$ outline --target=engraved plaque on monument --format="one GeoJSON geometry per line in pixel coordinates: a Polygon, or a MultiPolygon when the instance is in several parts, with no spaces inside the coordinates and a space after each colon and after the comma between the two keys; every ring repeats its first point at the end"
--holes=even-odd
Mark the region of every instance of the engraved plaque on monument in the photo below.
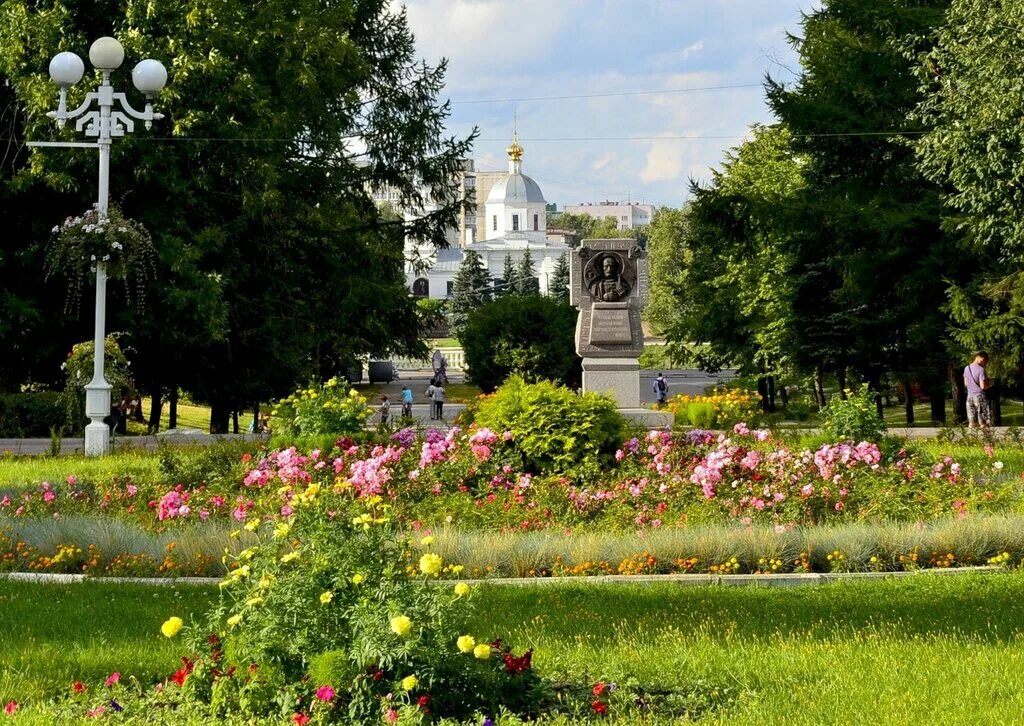
{"type": "Polygon", "coordinates": [[[639,356],[643,349],[643,334],[640,315],[648,294],[648,279],[647,260],[634,239],[614,240],[585,240],[572,257],[570,271],[570,302],[579,309],[576,334],[576,351],[583,359],[583,386],[585,391],[594,391],[613,395],[622,408],[640,408],[639,356]]]}

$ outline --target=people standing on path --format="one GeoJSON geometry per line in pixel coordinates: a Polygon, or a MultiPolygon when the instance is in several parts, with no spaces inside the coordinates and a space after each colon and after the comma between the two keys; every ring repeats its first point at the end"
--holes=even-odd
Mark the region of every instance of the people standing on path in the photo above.
{"type": "Polygon", "coordinates": [[[430,383],[427,388],[425,394],[428,400],[429,415],[430,420],[435,420],[435,414],[434,395],[437,389],[437,382],[436,378],[432,378],[430,383]]]}
{"type": "Polygon", "coordinates": [[[402,414],[402,418],[412,418],[412,413],[413,395],[411,389],[407,386],[403,386],[401,392],[402,414]]]}
{"type": "Polygon", "coordinates": [[[659,372],[653,383],[653,389],[655,393],[657,405],[660,407],[665,405],[667,398],[667,393],[668,387],[667,382],[663,374],[659,372]]]}
{"type": "Polygon", "coordinates": [[[439,380],[437,384],[434,388],[433,398],[432,396],[434,413],[437,420],[443,420],[443,407],[445,400],[445,389],[439,380]]]}
{"type": "Polygon", "coordinates": [[[974,358],[973,362],[964,368],[964,379],[967,390],[967,414],[969,428],[979,428],[987,429],[991,424],[991,415],[988,401],[985,393],[992,385],[990,379],[986,376],[985,370],[989,357],[985,351],[979,351],[974,358]]]}
{"type": "Polygon", "coordinates": [[[390,421],[390,402],[387,395],[381,395],[380,418],[380,424],[386,426],[390,421]]]}

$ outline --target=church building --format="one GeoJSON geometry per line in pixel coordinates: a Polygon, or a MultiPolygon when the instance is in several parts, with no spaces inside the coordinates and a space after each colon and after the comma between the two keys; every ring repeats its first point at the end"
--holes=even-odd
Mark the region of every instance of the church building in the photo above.
{"type": "MultiPolygon", "coordinates": [[[[446,298],[451,294],[455,276],[465,257],[465,250],[473,250],[479,255],[492,278],[500,285],[505,266],[506,256],[510,256],[515,268],[528,251],[532,260],[540,292],[547,294],[554,280],[555,270],[559,257],[570,254],[570,248],[561,236],[548,237],[546,225],[546,201],[537,182],[522,172],[523,149],[516,134],[508,150],[508,172],[495,179],[485,197],[483,215],[477,214],[478,224],[476,229],[468,228],[461,245],[442,250],[419,249],[419,257],[427,262],[427,270],[417,272],[411,263],[407,264],[407,278],[409,286],[416,297],[446,298]]],[[[411,258],[414,250],[407,250],[407,258],[411,258]]]]}

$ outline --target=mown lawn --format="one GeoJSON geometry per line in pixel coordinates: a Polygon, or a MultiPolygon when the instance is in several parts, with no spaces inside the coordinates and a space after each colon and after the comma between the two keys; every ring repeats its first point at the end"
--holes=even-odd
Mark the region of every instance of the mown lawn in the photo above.
{"type": "MultiPolygon", "coordinates": [[[[1017,724],[1024,709],[1024,610],[1022,573],[948,577],[924,575],[908,579],[783,589],[610,586],[483,587],[477,596],[478,616],[466,629],[481,636],[502,636],[518,648],[536,648],[535,665],[546,677],[589,685],[598,680],[682,688],[697,680],[739,694],[730,707],[704,718],[709,723],[766,724],[880,723],[1017,724]]],[[[96,683],[115,670],[146,679],[167,675],[177,666],[180,644],[160,638],[158,626],[171,613],[193,620],[217,595],[210,589],[94,584],[63,586],[0,582],[0,701],[32,702],[65,692],[74,679],[96,683]]],[[[618,714],[616,723],[636,723],[635,714],[618,714]]]]}

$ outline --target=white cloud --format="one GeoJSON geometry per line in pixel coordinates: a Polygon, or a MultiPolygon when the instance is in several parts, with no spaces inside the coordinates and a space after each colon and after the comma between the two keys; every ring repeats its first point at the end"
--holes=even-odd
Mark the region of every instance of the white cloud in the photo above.
{"type": "Polygon", "coordinates": [[[661,67],[683,63],[703,50],[705,46],[704,41],[700,40],[680,50],[666,52],[656,55],[653,60],[654,65],[661,67]]]}

